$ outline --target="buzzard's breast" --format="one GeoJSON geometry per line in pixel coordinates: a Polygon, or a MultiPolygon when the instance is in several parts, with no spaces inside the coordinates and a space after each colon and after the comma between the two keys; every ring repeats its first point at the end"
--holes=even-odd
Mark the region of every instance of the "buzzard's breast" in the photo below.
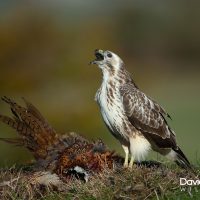
{"type": "MultiPolygon", "coordinates": [[[[128,139],[128,135],[123,127],[124,127],[125,124],[124,119],[126,117],[124,113],[123,106],[120,99],[117,94],[117,91],[112,91],[106,87],[101,87],[100,91],[99,89],[96,95],[96,99],[100,108],[103,119],[105,123],[113,135],[120,140],[121,139],[129,141],[128,139]],[[110,95],[109,92],[109,90],[110,91],[110,95]]],[[[126,129],[127,131],[127,127],[126,125],[126,129]]]]}

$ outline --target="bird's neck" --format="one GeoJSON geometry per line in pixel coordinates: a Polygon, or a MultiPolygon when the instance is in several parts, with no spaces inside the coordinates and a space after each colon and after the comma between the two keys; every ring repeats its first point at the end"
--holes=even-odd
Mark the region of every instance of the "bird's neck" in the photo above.
{"type": "Polygon", "coordinates": [[[116,85],[118,85],[133,82],[133,80],[130,75],[128,71],[125,70],[127,69],[122,68],[122,69],[110,71],[106,70],[102,72],[103,76],[103,84],[106,84],[110,82],[111,81],[116,85]]]}

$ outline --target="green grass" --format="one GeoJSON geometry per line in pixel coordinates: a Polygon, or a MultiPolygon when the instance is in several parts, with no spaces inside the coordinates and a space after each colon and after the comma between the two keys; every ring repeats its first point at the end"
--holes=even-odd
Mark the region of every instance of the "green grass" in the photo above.
{"type": "Polygon", "coordinates": [[[0,199],[11,199],[15,200],[30,199],[55,200],[59,199],[68,200],[72,199],[95,200],[99,200],[103,199],[108,200],[114,199],[118,200],[127,199],[175,199],[173,200],[181,199],[199,199],[200,193],[200,186],[184,187],[185,191],[181,191],[179,184],[180,176],[189,179],[198,179],[200,173],[197,169],[196,176],[192,173],[174,166],[167,167],[163,165],[158,167],[135,166],[133,170],[131,171],[127,169],[119,168],[113,169],[115,170],[106,169],[102,172],[91,177],[87,183],[76,179],[67,180],[59,186],[46,186],[36,183],[37,178],[29,166],[24,168],[15,167],[10,169],[1,169],[0,176],[0,199]]]}

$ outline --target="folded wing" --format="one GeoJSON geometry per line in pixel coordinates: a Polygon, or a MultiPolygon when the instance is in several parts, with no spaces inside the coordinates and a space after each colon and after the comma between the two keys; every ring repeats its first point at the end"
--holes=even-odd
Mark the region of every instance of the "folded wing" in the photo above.
{"type": "Polygon", "coordinates": [[[128,118],[132,125],[143,133],[145,137],[151,141],[153,141],[158,147],[163,148],[177,148],[176,140],[175,139],[175,135],[172,129],[169,127],[165,118],[166,116],[170,117],[169,116],[162,107],[158,105],[155,101],[146,96],[146,95],[133,85],[131,84],[126,84],[121,87],[120,90],[122,98],[124,109],[128,118]]]}

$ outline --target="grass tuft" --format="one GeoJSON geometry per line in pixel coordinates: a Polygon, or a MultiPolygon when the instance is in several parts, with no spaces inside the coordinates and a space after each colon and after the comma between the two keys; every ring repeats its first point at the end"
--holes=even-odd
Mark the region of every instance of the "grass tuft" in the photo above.
{"type": "Polygon", "coordinates": [[[113,170],[107,169],[97,175],[91,176],[87,184],[80,180],[73,178],[66,181],[57,187],[55,186],[39,184],[35,181],[36,177],[35,173],[31,171],[31,167],[13,167],[9,169],[0,169],[0,199],[10,199],[15,200],[30,199],[53,200],[59,199],[63,200],[78,199],[89,200],[114,199],[118,200],[131,199],[181,199],[198,199],[200,195],[199,186],[186,186],[182,189],[179,184],[181,178],[192,179],[196,180],[199,176],[199,171],[195,175],[192,173],[177,167],[172,167],[156,166],[152,167],[146,166],[135,166],[132,170],[120,168],[117,168],[113,170]]]}

